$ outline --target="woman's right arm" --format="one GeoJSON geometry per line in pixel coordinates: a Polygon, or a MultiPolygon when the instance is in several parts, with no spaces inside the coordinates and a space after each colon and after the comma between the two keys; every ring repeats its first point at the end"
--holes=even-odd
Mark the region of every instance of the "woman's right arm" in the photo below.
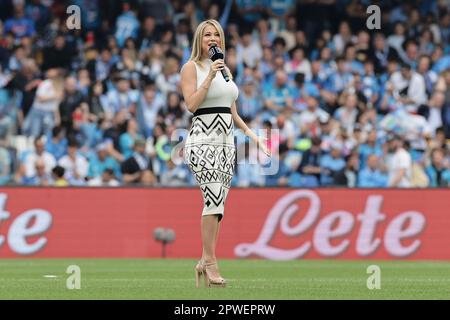
{"type": "Polygon", "coordinates": [[[193,114],[204,100],[207,94],[210,85],[214,77],[211,72],[208,75],[197,90],[197,80],[196,69],[193,61],[188,61],[183,67],[181,71],[181,87],[184,99],[188,109],[193,114]]]}

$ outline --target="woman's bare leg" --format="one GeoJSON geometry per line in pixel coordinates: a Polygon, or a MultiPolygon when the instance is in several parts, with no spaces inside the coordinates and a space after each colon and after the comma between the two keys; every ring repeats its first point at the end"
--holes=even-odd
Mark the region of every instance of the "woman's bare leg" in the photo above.
{"type": "MultiPolygon", "coordinates": [[[[219,222],[218,215],[207,215],[202,217],[201,225],[202,241],[203,250],[202,259],[204,263],[216,262],[216,252],[215,252],[218,235],[219,227],[219,222]]],[[[211,268],[210,271],[211,276],[216,277],[220,276],[216,268],[211,268]]]]}

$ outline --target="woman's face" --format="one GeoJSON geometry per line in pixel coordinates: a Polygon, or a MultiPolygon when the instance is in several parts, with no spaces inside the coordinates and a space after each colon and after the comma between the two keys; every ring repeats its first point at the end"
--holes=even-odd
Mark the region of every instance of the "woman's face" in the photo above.
{"type": "Polygon", "coordinates": [[[205,29],[204,30],[202,40],[202,56],[207,58],[208,54],[208,50],[210,46],[214,44],[220,47],[221,39],[220,40],[220,35],[217,29],[212,25],[207,25],[205,29]]]}

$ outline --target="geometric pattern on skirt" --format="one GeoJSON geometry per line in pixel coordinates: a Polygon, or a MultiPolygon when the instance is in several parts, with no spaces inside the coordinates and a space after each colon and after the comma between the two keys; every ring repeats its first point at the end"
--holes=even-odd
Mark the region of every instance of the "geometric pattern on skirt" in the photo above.
{"type": "Polygon", "coordinates": [[[236,153],[236,149],[234,143],[234,127],[232,117],[230,113],[208,113],[199,115],[194,117],[190,131],[184,147],[184,159],[190,170],[194,175],[202,193],[204,205],[202,215],[220,214],[219,219],[223,218],[225,202],[229,191],[235,167],[236,153]]]}

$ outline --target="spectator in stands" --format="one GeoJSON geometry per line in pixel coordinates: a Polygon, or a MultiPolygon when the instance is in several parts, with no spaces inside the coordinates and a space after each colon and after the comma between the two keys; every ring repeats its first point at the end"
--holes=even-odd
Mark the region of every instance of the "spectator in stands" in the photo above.
{"type": "Polygon", "coordinates": [[[383,188],[387,186],[387,175],[381,170],[380,165],[380,158],[375,154],[369,154],[367,157],[367,165],[363,168],[359,174],[357,187],[378,188],[383,188]]]}
{"type": "Polygon", "coordinates": [[[85,157],[80,154],[79,149],[79,143],[75,140],[71,140],[68,144],[67,155],[63,156],[58,162],[58,165],[64,168],[65,173],[64,176],[67,181],[70,185],[85,185],[88,172],[88,163],[85,157]]]}
{"type": "Polygon", "coordinates": [[[388,186],[391,187],[408,188],[412,186],[412,159],[410,154],[405,150],[404,145],[404,141],[402,137],[393,134],[388,136],[387,140],[389,151],[391,155],[388,159],[387,165],[388,171],[388,186]]]}
{"type": "Polygon", "coordinates": [[[55,68],[59,68],[66,69],[70,70],[72,68],[71,64],[74,53],[72,51],[66,43],[65,35],[59,33],[56,37],[52,46],[47,48],[43,52],[43,58],[44,60],[42,68],[44,70],[55,68]]]}
{"type": "Polygon", "coordinates": [[[119,181],[115,177],[113,169],[107,168],[103,171],[102,175],[92,179],[88,181],[88,185],[97,187],[103,186],[112,187],[116,187],[120,185],[119,181]]]}
{"type": "Polygon", "coordinates": [[[60,117],[58,107],[64,96],[63,87],[63,80],[59,69],[51,69],[47,71],[47,79],[40,83],[32,106],[30,111],[25,119],[23,126],[23,130],[26,135],[36,138],[43,134],[47,137],[50,137],[51,131],[54,126],[60,123],[60,117]]]}
{"type": "Polygon", "coordinates": [[[46,26],[50,21],[50,17],[51,13],[48,7],[42,4],[40,0],[32,0],[27,3],[27,4],[25,8],[25,14],[28,18],[33,20],[35,25],[36,31],[38,32],[42,32],[46,26]]]}
{"type": "Polygon", "coordinates": [[[298,73],[302,73],[304,76],[306,81],[310,80],[312,76],[311,65],[309,61],[305,56],[305,52],[303,47],[297,46],[289,51],[290,60],[286,62],[285,66],[285,70],[291,77],[298,73]]]}
{"type": "Polygon", "coordinates": [[[298,121],[298,125],[303,135],[308,135],[313,136],[318,134],[319,122],[327,122],[330,116],[326,111],[319,107],[319,103],[317,99],[311,96],[307,96],[305,100],[307,109],[301,112],[298,121]]]}
{"type": "Polygon", "coordinates": [[[177,91],[172,91],[168,93],[166,101],[167,101],[167,105],[165,108],[161,108],[158,113],[158,118],[157,122],[164,122],[167,126],[172,124],[178,126],[182,126],[186,108],[182,105],[181,96],[177,91]]]}
{"type": "Polygon", "coordinates": [[[238,63],[244,63],[246,67],[255,68],[262,57],[262,50],[260,42],[253,38],[251,29],[245,29],[242,31],[241,40],[236,47],[237,57],[238,63]]]}
{"type": "Polygon", "coordinates": [[[346,61],[344,57],[337,57],[336,60],[337,70],[331,74],[327,82],[325,89],[337,95],[346,89],[350,88],[354,81],[354,77],[347,67],[346,61]]]}
{"type": "Polygon", "coordinates": [[[286,115],[286,113],[281,113],[277,116],[276,121],[276,128],[278,129],[279,133],[279,143],[284,145],[288,148],[292,148],[294,144],[295,139],[298,134],[297,129],[293,121],[289,119],[286,115]]]}
{"type": "Polygon", "coordinates": [[[45,150],[52,154],[53,156],[57,161],[61,159],[67,153],[67,149],[68,141],[66,137],[66,133],[64,128],[60,126],[55,126],[52,130],[52,135],[51,139],[47,139],[47,141],[45,145],[45,150]]]}
{"type": "Polygon", "coordinates": [[[314,187],[320,185],[320,178],[322,171],[321,165],[323,154],[321,147],[322,142],[319,136],[315,136],[311,138],[311,147],[303,153],[300,165],[297,169],[297,172],[301,173],[305,180],[304,182],[306,187],[314,187]]]}
{"type": "Polygon", "coordinates": [[[357,120],[359,114],[358,105],[358,98],[356,94],[348,92],[343,92],[341,101],[344,101],[344,103],[341,107],[337,109],[334,115],[334,118],[339,121],[341,125],[348,133],[352,132],[357,120]]]}
{"type": "Polygon", "coordinates": [[[373,49],[373,53],[372,58],[374,62],[375,72],[378,75],[382,74],[387,68],[389,60],[394,60],[399,58],[397,53],[386,41],[384,33],[376,33],[374,37],[373,44],[374,48],[373,49]]]}
{"type": "Polygon", "coordinates": [[[430,187],[450,187],[450,165],[449,161],[445,159],[445,154],[443,150],[438,148],[432,150],[431,155],[431,163],[426,168],[426,173],[430,181],[430,187]]]}
{"type": "Polygon", "coordinates": [[[361,60],[362,58],[356,56],[356,49],[355,45],[351,44],[349,44],[345,47],[344,52],[344,56],[346,67],[347,70],[351,73],[355,75],[355,74],[362,75],[364,74],[364,69],[363,64],[366,60],[361,60]]]}
{"type": "Polygon", "coordinates": [[[1,143],[0,146],[0,185],[4,185],[8,183],[8,182],[12,180],[14,171],[13,162],[10,151],[1,143]]]}
{"type": "Polygon", "coordinates": [[[27,115],[32,105],[38,87],[42,80],[40,79],[38,66],[34,60],[29,58],[25,58],[22,62],[21,69],[16,72],[7,86],[12,92],[13,95],[21,95],[21,100],[20,105],[18,111],[18,123],[21,128],[23,120],[27,115]]]}
{"type": "Polygon", "coordinates": [[[279,113],[284,111],[293,109],[293,89],[289,86],[288,82],[288,78],[284,70],[278,70],[275,74],[275,86],[271,87],[264,91],[264,105],[267,111],[266,117],[271,117],[275,116],[279,113]]]}
{"type": "Polygon", "coordinates": [[[409,39],[404,42],[403,46],[405,49],[404,53],[401,57],[402,61],[415,69],[417,69],[417,63],[419,56],[419,50],[418,45],[414,39],[409,39]]]}
{"type": "Polygon", "coordinates": [[[158,39],[157,40],[158,33],[156,29],[156,22],[153,16],[146,16],[138,32],[137,41],[137,47],[140,52],[142,52],[146,50],[151,48],[157,41],[158,39]]]}
{"type": "Polygon", "coordinates": [[[429,56],[423,55],[419,58],[417,65],[417,72],[424,78],[426,90],[427,97],[430,97],[436,83],[438,79],[438,75],[435,71],[431,70],[431,59],[429,56]]]}
{"type": "Polygon", "coordinates": [[[51,173],[47,171],[47,166],[45,162],[42,158],[37,158],[33,164],[32,164],[34,169],[33,174],[29,176],[23,175],[19,183],[30,186],[49,186],[53,185],[53,178],[51,173]]]}
{"type": "Polygon", "coordinates": [[[425,82],[422,76],[413,70],[409,64],[403,63],[401,66],[401,70],[393,73],[388,82],[393,86],[394,90],[394,96],[399,104],[400,104],[409,112],[417,112],[418,107],[422,104],[426,102],[426,89],[425,82]]]}
{"type": "Polygon", "coordinates": [[[377,139],[377,130],[373,129],[368,133],[368,134],[365,142],[359,145],[359,152],[360,162],[361,168],[365,168],[368,160],[368,157],[373,154],[379,157],[383,157],[383,152],[380,144],[378,140],[377,139]]]}
{"type": "Polygon", "coordinates": [[[105,118],[105,113],[107,101],[107,98],[105,94],[107,90],[105,85],[102,81],[97,81],[89,88],[87,100],[89,108],[89,112],[94,115],[98,121],[105,118]]]}
{"type": "Polygon", "coordinates": [[[263,47],[262,56],[262,57],[259,64],[258,63],[257,70],[262,74],[263,82],[264,82],[268,81],[274,69],[273,62],[274,54],[271,48],[272,47],[267,46],[263,47]]]}
{"type": "Polygon", "coordinates": [[[126,131],[120,135],[119,140],[120,151],[125,159],[129,158],[133,153],[133,148],[136,140],[143,139],[143,136],[139,133],[139,129],[137,121],[133,118],[131,118],[126,121],[125,128],[126,126],[126,131]]]}
{"type": "Polygon", "coordinates": [[[137,105],[137,120],[139,124],[140,133],[147,138],[147,137],[151,136],[155,125],[157,121],[157,116],[159,112],[163,108],[165,103],[165,99],[162,94],[158,92],[153,84],[149,84],[145,86],[142,94],[140,96],[137,105]]]}
{"type": "Polygon", "coordinates": [[[257,41],[262,47],[267,46],[271,46],[276,36],[276,32],[272,26],[271,22],[267,19],[263,18],[257,22],[256,29],[254,33],[254,36],[257,41]]]}
{"type": "Polygon", "coordinates": [[[406,37],[405,35],[406,31],[404,23],[398,22],[394,24],[394,33],[388,36],[387,41],[388,46],[392,47],[395,51],[396,49],[396,54],[402,59],[405,55],[404,51],[402,46],[405,41],[406,37]]]}
{"type": "Polygon", "coordinates": [[[179,91],[180,79],[179,67],[180,69],[179,63],[179,59],[173,55],[166,58],[163,67],[162,73],[157,76],[155,80],[158,89],[165,97],[171,91],[179,91]]]}
{"type": "Polygon", "coordinates": [[[83,95],[85,99],[88,95],[90,88],[93,86],[88,69],[84,67],[77,69],[77,87],[83,95]]]}
{"type": "Polygon", "coordinates": [[[90,155],[89,160],[88,179],[99,179],[103,174],[106,169],[110,169],[113,171],[113,175],[117,178],[121,177],[120,167],[119,163],[115,158],[110,155],[111,151],[112,145],[104,142],[99,144],[98,144],[96,148],[96,152],[90,155]]]}
{"type": "Polygon", "coordinates": [[[22,63],[26,56],[25,55],[25,51],[23,46],[21,45],[17,45],[13,50],[13,54],[10,56],[8,64],[8,69],[15,72],[16,71],[21,69],[22,67],[22,63]]]}
{"type": "Polygon", "coordinates": [[[154,185],[157,183],[157,179],[153,172],[153,167],[151,159],[147,153],[146,150],[145,140],[137,139],[134,144],[134,151],[131,157],[125,160],[121,165],[121,171],[123,178],[123,182],[126,184],[135,184],[154,185]]]}
{"type": "Polygon", "coordinates": [[[344,186],[352,188],[356,187],[357,185],[359,173],[359,158],[357,153],[354,152],[349,154],[349,155],[345,157],[346,165],[344,169],[340,171],[338,171],[334,178],[334,184],[340,186],[344,186]]]}
{"type": "Polygon", "coordinates": [[[321,185],[326,186],[335,184],[336,180],[335,180],[338,175],[346,166],[346,162],[343,156],[343,151],[344,145],[340,142],[336,141],[331,144],[331,150],[329,154],[325,154],[321,159],[320,165],[321,169],[321,178],[320,176],[321,185]]]}
{"type": "Polygon", "coordinates": [[[57,187],[64,187],[69,186],[69,183],[65,177],[65,171],[64,167],[57,165],[52,169],[52,173],[53,185],[57,187]]]}
{"type": "Polygon", "coordinates": [[[135,9],[131,7],[130,2],[127,1],[122,3],[122,13],[117,19],[116,24],[115,37],[119,46],[122,47],[124,44],[126,39],[130,38],[137,39],[139,27],[140,23],[136,17],[135,9]]]}
{"type": "Polygon", "coordinates": [[[33,37],[35,34],[35,26],[34,21],[29,18],[25,16],[24,3],[18,3],[14,5],[14,17],[6,20],[4,26],[4,33],[12,33],[15,38],[21,38],[27,36],[33,37]]]}
{"type": "Polygon", "coordinates": [[[445,95],[439,91],[435,91],[432,95],[427,104],[421,105],[418,109],[418,113],[426,118],[430,130],[433,136],[435,135],[436,129],[443,126],[444,122],[445,95]]]}
{"type": "Polygon", "coordinates": [[[73,114],[76,108],[78,108],[81,104],[81,103],[86,101],[84,96],[81,91],[77,90],[77,82],[76,77],[70,76],[65,79],[64,87],[65,91],[64,94],[64,98],[59,105],[59,110],[61,126],[63,126],[68,133],[71,133],[73,128],[73,114]]]}
{"type": "Polygon", "coordinates": [[[116,62],[117,59],[114,59],[113,55],[108,47],[102,47],[99,54],[96,58],[91,60],[87,63],[87,67],[89,71],[91,78],[97,81],[103,81],[107,80],[107,79],[110,74],[111,70],[116,62]]]}
{"type": "Polygon", "coordinates": [[[53,168],[56,164],[56,160],[52,154],[45,150],[45,143],[43,137],[39,137],[34,140],[34,151],[26,151],[24,155],[22,155],[21,167],[24,169],[20,171],[26,178],[30,178],[36,175],[36,161],[40,159],[42,160],[45,166],[45,172],[49,174],[53,168]]]}
{"type": "Polygon", "coordinates": [[[255,0],[236,0],[237,11],[240,18],[240,22],[243,26],[245,28],[249,29],[253,29],[256,24],[267,12],[267,8],[262,5],[261,1],[255,0]]]}
{"type": "Polygon", "coordinates": [[[164,186],[170,186],[174,187],[187,186],[189,185],[189,170],[186,165],[181,165],[183,164],[177,165],[170,157],[166,162],[165,169],[160,175],[160,184],[164,186]]]}
{"type": "Polygon", "coordinates": [[[237,105],[239,113],[244,121],[248,122],[256,118],[257,114],[261,112],[262,106],[262,101],[261,96],[257,92],[256,81],[253,76],[248,76],[243,79],[243,89],[240,93],[238,97],[238,101],[237,105]]]}
{"type": "Polygon", "coordinates": [[[356,37],[352,35],[352,31],[350,28],[350,26],[347,21],[342,21],[339,26],[339,30],[337,34],[333,37],[333,47],[335,48],[336,54],[338,56],[343,54],[344,52],[345,47],[349,44],[357,42],[356,41],[356,37]]]}
{"type": "Polygon", "coordinates": [[[113,118],[116,113],[123,112],[127,114],[134,113],[138,97],[138,91],[131,89],[130,78],[130,74],[126,72],[121,72],[118,76],[116,80],[116,84],[115,88],[108,91],[107,98],[106,113],[106,117],[113,118]]]}

